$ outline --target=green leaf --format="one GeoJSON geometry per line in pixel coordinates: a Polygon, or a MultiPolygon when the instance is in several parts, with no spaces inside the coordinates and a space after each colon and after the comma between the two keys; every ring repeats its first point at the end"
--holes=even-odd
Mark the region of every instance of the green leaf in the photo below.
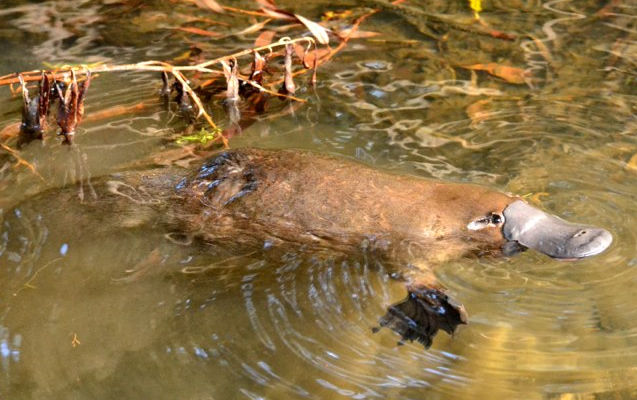
{"type": "Polygon", "coordinates": [[[221,130],[219,129],[211,131],[204,128],[200,128],[202,129],[198,132],[191,135],[183,136],[175,141],[179,144],[183,144],[194,143],[205,144],[210,141],[216,139],[219,134],[220,134],[221,130]]]}

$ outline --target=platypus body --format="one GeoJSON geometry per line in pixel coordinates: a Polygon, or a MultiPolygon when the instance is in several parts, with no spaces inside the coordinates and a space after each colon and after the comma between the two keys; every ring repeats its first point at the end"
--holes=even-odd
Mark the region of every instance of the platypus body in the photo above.
{"type": "Polygon", "coordinates": [[[471,253],[499,253],[506,241],[498,229],[466,230],[468,223],[480,217],[495,219],[514,198],[477,186],[441,183],[385,173],[340,159],[298,151],[238,150],[221,154],[178,183],[176,193],[180,200],[178,219],[187,224],[186,232],[200,231],[203,237],[214,241],[224,235],[230,240],[244,240],[249,236],[261,243],[298,243],[309,248],[351,251],[362,246],[399,259],[445,260],[471,253]]]}
{"type": "Polygon", "coordinates": [[[383,172],[344,159],[293,150],[273,150],[241,149],[221,153],[175,185],[174,218],[184,224],[187,232],[198,232],[202,238],[216,241],[223,237],[233,240],[244,240],[249,236],[262,243],[296,243],[312,247],[345,250],[369,246],[392,257],[412,261],[417,258],[427,262],[443,261],[468,255],[512,255],[518,250],[530,247],[556,258],[581,258],[602,252],[610,243],[613,237],[603,229],[568,223],[532,207],[518,198],[475,185],[441,182],[383,172]]]}
{"type": "Polygon", "coordinates": [[[389,326],[408,340],[419,340],[428,347],[439,328],[452,334],[458,324],[468,322],[464,308],[453,302],[433,280],[430,269],[440,262],[470,255],[511,255],[525,248],[533,248],[552,257],[574,259],[594,255],[606,249],[612,241],[611,234],[603,229],[568,223],[530,206],[518,198],[475,185],[448,183],[392,174],[339,158],[295,150],[239,149],[220,153],[184,177],[173,170],[156,170],[143,173],[133,172],[110,178],[97,188],[97,203],[108,206],[124,225],[131,226],[149,221],[161,223],[184,234],[210,243],[271,248],[295,246],[306,252],[333,250],[340,252],[366,251],[391,259],[402,265],[417,265],[407,278],[409,297],[391,307],[379,323],[389,326]]]}

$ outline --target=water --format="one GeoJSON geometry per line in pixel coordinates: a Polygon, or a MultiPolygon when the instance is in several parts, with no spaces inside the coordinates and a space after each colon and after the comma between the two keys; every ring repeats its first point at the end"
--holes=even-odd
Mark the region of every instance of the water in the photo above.
{"type": "MultiPolygon", "coordinates": [[[[360,29],[382,33],[368,40],[354,40],[319,72],[317,91],[307,90],[306,76],[296,80],[309,104],[288,115],[271,117],[285,108],[275,103],[269,113],[230,141],[231,146],[296,147],[337,154],[400,173],[482,184],[528,197],[529,201],[568,219],[602,226],[613,232],[615,241],[605,254],[575,263],[559,262],[530,251],[511,259],[460,260],[436,267],[435,274],[453,297],[467,307],[471,321],[452,338],[440,332],[429,351],[414,343],[396,346],[398,338],[391,330],[370,333],[387,306],[406,295],[403,285],[387,277],[387,265],[361,255],[333,259],[295,251],[275,260],[229,246],[184,246],[167,241],[163,232],[136,229],[130,217],[95,211],[89,214],[74,201],[42,204],[28,200],[37,193],[61,186],[90,195],[91,184],[106,174],[155,166],[177,147],[173,139],[184,132],[185,124],[157,101],[158,79],[139,73],[103,74],[93,82],[87,103],[87,115],[115,106],[144,103],[144,110],[82,123],[74,147],[63,146],[50,135],[44,143],[31,143],[21,153],[45,179],[41,180],[0,152],[0,206],[4,223],[0,237],[0,396],[13,399],[98,398],[216,399],[356,398],[629,399],[637,396],[637,326],[631,291],[637,282],[635,213],[637,136],[635,67],[635,6],[622,2],[599,17],[597,2],[550,1],[486,3],[483,18],[498,30],[517,32],[520,39],[508,42],[452,29],[442,48],[407,23],[407,15],[387,10],[370,18],[360,29]],[[459,66],[490,62],[513,65],[528,70],[527,83],[519,86],[459,66]]],[[[237,25],[230,28],[211,26],[210,30],[239,30],[251,24],[248,17],[216,16],[186,5],[167,2],[45,2],[35,5],[9,0],[0,10],[1,73],[40,68],[43,63],[126,62],[177,57],[195,40],[210,58],[250,46],[256,34],[218,40],[182,35],[169,28],[195,13],[237,25]]],[[[3,87],[0,97],[0,129],[19,121],[20,100],[3,87]]],[[[466,1],[431,3],[426,10],[469,18],[466,1]]],[[[316,20],[322,11],[352,8],[346,2],[297,6],[294,11],[316,20]]],[[[251,2],[237,2],[236,7],[254,8],[251,2]]],[[[227,124],[219,107],[214,117],[227,124]]]]}

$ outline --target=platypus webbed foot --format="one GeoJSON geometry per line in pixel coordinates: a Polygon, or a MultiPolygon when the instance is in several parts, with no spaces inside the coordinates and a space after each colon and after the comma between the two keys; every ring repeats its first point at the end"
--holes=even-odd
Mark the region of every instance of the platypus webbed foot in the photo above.
{"type": "MultiPolygon", "coordinates": [[[[467,315],[463,306],[456,303],[440,290],[431,288],[424,289],[410,290],[408,296],[402,301],[390,306],[387,312],[379,321],[380,327],[388,327],[402,336],[398,344],[403,344],[406,340],[411,341],[416,340],[421,343],[427,348],[431,346],[433,339],[440,329],[452,335],[458,325],[467,323],[467,315]]],[[[373,328],[374,333],[381,328],[373,328]]]]}

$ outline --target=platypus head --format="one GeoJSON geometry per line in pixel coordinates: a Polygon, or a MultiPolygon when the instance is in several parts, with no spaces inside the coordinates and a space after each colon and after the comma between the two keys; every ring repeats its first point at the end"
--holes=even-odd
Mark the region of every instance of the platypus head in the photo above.
{"type": "Polygon", "coordinates": [[[510,255],[522,249],[530,248],[557,259],[577,259],[592,256],[603,252],[612,242],[612,234],[604,229],[586,225],[571,223],[533,207],[521,200],[515,200],[506,206],[501,213],[490,213],[469,223],[467,229],[477,231],[487,228],[498,228],[506,241],[502,249],[505,255],[510,255]]]}

